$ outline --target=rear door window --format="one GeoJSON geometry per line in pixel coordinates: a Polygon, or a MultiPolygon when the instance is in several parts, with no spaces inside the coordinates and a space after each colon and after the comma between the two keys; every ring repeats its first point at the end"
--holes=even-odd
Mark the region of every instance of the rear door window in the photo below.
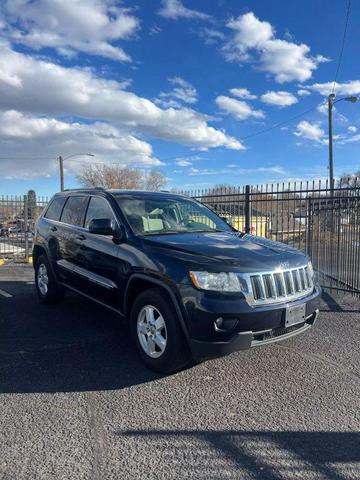
{"type": "Polygon", "coordinates": [[[85,196],[72,196],[68,198],[68,199],[63,210],[61,217],[61,222],[72,225],[77,226],[83,227],[84,223],[85,215],[89,197],[85,196]]]}
{"type": "Polygon", "coordinates": [[[55,197],[50,204],[46,212],[45,217],[47,219],[59,221],[62,209],[64,205],[67,198],[68,197],[62,196],[60,197],[55,197]]]}

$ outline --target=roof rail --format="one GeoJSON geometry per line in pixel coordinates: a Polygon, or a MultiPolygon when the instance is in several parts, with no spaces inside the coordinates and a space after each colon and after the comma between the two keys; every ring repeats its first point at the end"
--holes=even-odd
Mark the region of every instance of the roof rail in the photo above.
{"type": "Polygon", "coordinates": [[[66,189],[62,190],[67,192],[70,191],[89,191],[96,190],[105,191],[107,190],[103,187],[89,187],[85,188],[78,188],[66,189]]]}

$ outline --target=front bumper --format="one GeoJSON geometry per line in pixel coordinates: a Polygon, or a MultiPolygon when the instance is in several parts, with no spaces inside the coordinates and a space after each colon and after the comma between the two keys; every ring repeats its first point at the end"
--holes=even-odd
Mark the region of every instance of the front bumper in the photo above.
{"type": "Polygon", "coordinates": [[[319,310],[320,287],[316,286],[311,294],[304,298],[288,303],[264,306],[255,308],[248,305],[244,299],[237,299],[229,297],[226,301],[222,298],[205,294],[203,292],[190,295],[188,289],[184,304],[187,314],[189,338],[189,344],[195,360],[200,360],[227,355],[235,351],[242,350],[283,340],[304,332],[316,322],[319,310]],[[284,323],[286,307],[305,303],[305,322],[286,328],[284,323]],[[219,316],[226,320],[235,321],[234,326],[227,331],[220,331],[215,328],[215,321],[219,316]]]}
{"type": "Polygon", "coordinates": [[[319,310],[317,308],[313,314],[308,317],[305,323],[296,325],[288,328],[282,328],[266,330],[258,332],[254,331],[239,332],[232,337],[229,341],[209,342],[190,339],[190,347],[195,360],[203,360],[227,355],[234,352],[281,341],[303,333],[314,325],[318,317],[319,310]]]}

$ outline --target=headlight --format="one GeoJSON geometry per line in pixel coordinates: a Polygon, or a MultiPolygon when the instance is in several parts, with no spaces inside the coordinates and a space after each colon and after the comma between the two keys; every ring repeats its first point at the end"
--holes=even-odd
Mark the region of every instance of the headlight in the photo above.
{"type": "Polygon", "coordinates": [[[189,274],[192,282],[195,287],[199,289],[216,291],[229,292],[239,292],[243,291],[240,278],[234,273],[232,272],[227,273],[223,272],[219,273],[213,273],[201,271],[200,272],[192,271],[189,274]]]}
{"type": "Polygon", "coordinates": [[[317,283],[318,283],[319,279],[318,273],[314,271],[311,260],[310,262],[309,260],[308,265],[308,272],[311,279],[314,284],[317,283]]]}
{"type": "Polygon", "coordinates": [[[308,271],[311,279],[313,280],[314,278],[314,272],[313,268],[312,263],[310,260],[308,263],[308,271]]]}

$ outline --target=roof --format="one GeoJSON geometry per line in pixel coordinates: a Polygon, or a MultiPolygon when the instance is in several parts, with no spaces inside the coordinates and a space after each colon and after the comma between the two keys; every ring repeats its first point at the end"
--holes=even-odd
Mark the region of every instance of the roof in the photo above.
{"type": "Polygon", "coordinates": [[[149,191],[143,190],[121,189],[107,189],[100,187],[94,188],[85,188],[67,189],[63,191],[56,194],[57,196],[77,194],[77,193],[86,194],[95,194],[93,193],[102,194],[108,194],[116,196],[122,195],[127,196],[156,197],[163,197],[177,198],[181,197],[186,198],[181,195],[175,193],[163,191],[149,191]]]}

